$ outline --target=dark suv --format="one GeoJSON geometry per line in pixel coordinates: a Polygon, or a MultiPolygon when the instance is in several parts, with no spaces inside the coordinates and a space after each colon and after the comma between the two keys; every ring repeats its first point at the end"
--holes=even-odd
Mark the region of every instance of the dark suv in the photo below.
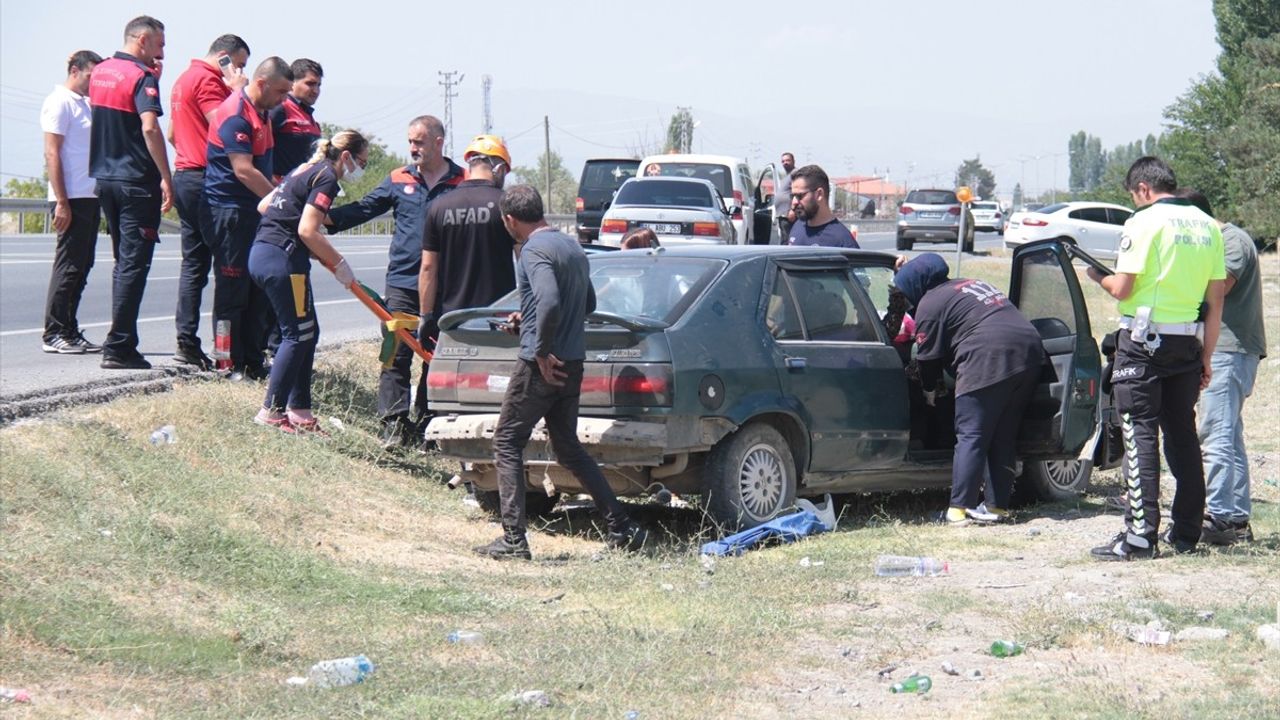
{"type": "MultiPolygon", "coordinates": [[[[956,242],[959,234],[959,222],[963,208],[954,191],[943,189],[919,189],[910,191],[899,208],[899,216],[896,246],[898,250],[911,250],[915,241],[934,242],[956,242]]],[[[966,215],[963,251],[972,252],[974,247],[974,221],[971,213],[966,215]]]]}
{"type": "Polygon", "coordinates": [[[602,217],[612,202],[615,193],[627,179],[635,177],[639,163],[637,158],[596,158],[586,160],[582,173],[576,203],[576,221],[578,238],[581,243],[593,243],[598,239],[602,217]]]}

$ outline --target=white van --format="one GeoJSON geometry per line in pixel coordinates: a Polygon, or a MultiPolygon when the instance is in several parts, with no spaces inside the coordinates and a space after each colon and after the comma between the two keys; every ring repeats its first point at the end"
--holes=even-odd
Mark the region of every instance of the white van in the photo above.
{"type": "MultiPolygon", "coordinates": [[[[640,161],[637,177],[667,176],[700,178],[711,182],[730,206],[736,244],[771,244],[774,240],[770,236],[777,224],[772,221],[772,202],[762,202],[746,161],[731,156],[700,154],[663,154],[647,156],[640,161]],[[768,225],[763,217],[757,218],[757,212],[769,214],[768,225]]],[[[773,173],[771,165],[765,174],[773,173]]]]}

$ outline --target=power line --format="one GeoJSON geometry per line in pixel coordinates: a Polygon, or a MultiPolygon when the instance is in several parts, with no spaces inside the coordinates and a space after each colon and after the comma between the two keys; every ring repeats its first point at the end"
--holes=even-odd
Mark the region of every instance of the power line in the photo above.
{"type": "Polygon", "coordinates": [[[506,136],[504,141],[509,142],[544,126],[543,123],[539,122],[527,129],[513,135],[506,136]]]}
{"type": "Polygon", "coordinates": [[[593,141],[575,134],[566,130],[562,127],[558,125],[553,125],[558,131],[587,144],[609,149],[613,149],[628,150],[629,148],[625,146],[612,145],[593,141]]]}

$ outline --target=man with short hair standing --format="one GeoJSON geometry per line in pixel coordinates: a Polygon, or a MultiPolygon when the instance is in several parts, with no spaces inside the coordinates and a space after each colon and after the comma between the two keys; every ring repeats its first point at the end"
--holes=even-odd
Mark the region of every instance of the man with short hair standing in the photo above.
{"type": "Polygon", "coordinates": [[[89,272],[93,265],[100,218],[100,208],[93,181],[89,174],[90,137],[93,111],[87,98],[92,70],[103,59],[92,51],[80,50],[68,58],[67,77],[64,83],[56,86],[43,103],[40,116],[48,178],[48,197],[52,204],[53,226],[57,236],[54,259],[48,291],[42,349],[47,353],[76,354],[101,351],[101,347],[87,340],[79,328],[77,317],[78,309],[89,272]]]}
{"type": "Polygon", "coordinates": [[[158,236],[161,215],[172,206],[172,181],[159,116],[163,114],[158,85],[165,45],[164,24],[146,15],[132,19],[125,28],[123,49],[96,66],[92,72],[89,95],[93,107],[90,152],[90,176],[96,180],[99,199],[113,242],[112,324],[103,347],[102,367],[106,369],[148,369],[152,366],[138,351],[137,319],[158,236]]]}
{"type": "Polygon", "coordinates": [[[293,79],[291,91],[280,104],[270,111],[270,124],[276,144],[273,161],[273,171],[277,181],[287,175],[310,158],[314,144],[324,135],[320,125],[314,118],[314,106],[320,95],[323,73],[322,66],[316,61],[300,57],[289,66],[293,79]]]}
{"type": "Polygon", "coordinates": [[[780,166],[779,181],[778,185],[774,190],[774,203],[775,215],[779,228],[780,243],[786,244],[791,228],[796,218],[791,206],[790,176],[795,169],[795,159],[793,154],[789,152],[783,152],[780,158],[780,166]]]}
{"type": "MultiPolygon", "coordinates": [[[[384,298],[389,311],[420,315],[418,284],[422,254],[422,240],[427,214],[432,201],[459,186],[465,178],[465,170],[443,155],[444,127],[440,120],[429,114],[412,119],[408,128],[408,143],[412,163],[395,170],[380,184],[358,201],[332,209],[328,217],[331,233],[357,226],[391,210],[394,218],[394,235],[390,244],[384,298]]],[[[421,437],[410,420],[410,393],[413,353],[406,345],[399,345],[391,365],[381,371],[378,388],[378,412],[385,426],[384,445],[403,444],[421,437]]],[[[419,425],[426,412],[425,363],[415,402],[419,425]]]]}
{"type": "Polygon", "coordinates": [[[503,194],[500,205],[503,221],[510,235],[522,243],[517,273],[521,310],[508,318],[520,338],[519,354],[507,388],[493,440],[497,469],[503,536],[475,550],[478,554],[495,559],[530,559],[524,496],[528,487],[522,453],[536,424],[545,419],[546,429],[557,462],[572,473],[591,496],[608,523],[607,542],[611,547],[635,551],[643,547],[648,533],[633,521],[617,498],[600,469],[578,440],[576,432],[585,353],[585,319],[597,306],[587,258],[577,240],[547,225],[540,195],[532,186],[520,184],[503,194]]]}
{"type": "Polygon", "coordinates": [[[785,238],[784,245],[816,245],[834,247],[859,248],[859,245],[848,228],[836,218],[829,206],[830,184],[827,174],[818,165],[808,165],[792,172],[790,181],[791,207],[797,220],[785,238]]]}
{"type": "Polygon", "coordinates": [[[175,321],[177,333],[176,361],[206,370],[212,369],[212,361],[202,350],[198,332],[202,294],[207,283],[212,261],[212,237],[206,237],[202,225],[205,219],[204,186],[209,125],[218,107],[231,93],[241,91],[249,81],[243,71],[250,54],[249,46],[238,35],[226,34],[213,41],[205,58],[192,59],[190,66],[175,81],[171,94],[172,119],[168,137],[175,150],[174,201],[181,223],[182,256],[175,321]]]}
{"type": "Polygon", "coordinates": [[[207,167],[204,187],[209,219],[207,224],[214,246],[215,279],[213,316],[215,325],[221,319],[230,323],[232,369],[230,380],[264,378],[263,342],[267,330],[266,323],[272,319],[266,296],[252,281],[247,270],[248,257],[260,219],[257,203],[275,188],[271,180],[273,137],[267,112],[279,104],[288,91],[293,78],[290,68],[280,57],[269,57],[257,67],[250,82],[241,91],[231,95],[219,105],[210,123],[207,148],[207,167]]]}
{"type": "Polygon", "coordinates": [[[1217,346],[1223,307],[1225,268],[1222,234],[1215,221],[1185,199],[1175,197],[1176,177],[1166,163],[1147,155],[1132,163],[1124,183],[1137,209],[1123,227],[1114,274],[1105,276],[1091,267],[1087,274],[1117,300],[1121,318],[1112,373],[1113,404],[1121,416],[1125,450],[1122,472],[1128,491],[1125,531],[1090,552],[1098,560],[1150,559],[1158,556],[1160,468],[1160,436],[1163,432],[1165,457],[1176,484],[1169,529],[1162,539],[1178,553],[1193,552],[1200,540],[1205,502],[1205,483],[1194,409],[1199,393],[1213,378],[1211,358],[1217,346]]]}
{"type": "MultiPolygon", "coordinates": [[[[1244,402],[1252,393],[1260,360],[1267,356],[1260,273],[1257,249],[1249,234],[1235,225],[1218,221],[1224,241],[1226,278],[1221,330],[1217,345],[1211,356],[1212,376],[1200,399],[1200,420],[1198,432],[1204,460],[1207,491],[1207,509],[1202,526],[1201,539],[1209,544],[1225,546],[1254,540],[1249,521],[1251,514],[1251,489],[1248,452],[1245,445],[1242,410],[1244,402]]],[[[1176,194],[1188,199],[1208,215],[1213,216],[1211,205],[1202,193],[1184,188],[1176,194]]]]}

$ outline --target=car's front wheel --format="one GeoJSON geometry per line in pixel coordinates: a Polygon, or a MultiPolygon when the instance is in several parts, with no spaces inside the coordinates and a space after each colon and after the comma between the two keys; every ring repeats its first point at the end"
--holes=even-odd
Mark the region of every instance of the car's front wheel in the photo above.
{"type": "Polygon", "coordinates": [[[770,425],[758,422],[749,424],[722,440],[713,447],[708,458],[704,478],[707,509],[712,517],[725,528],[744,529],[764,524],[794,504],[797,484],[796,468],[788,443],[779,431],[770,425]]]}
{"type": "Polygon", "coordinates": [[[1068,459],[1064,460],[1028,461],[1024,465],[1022,474],[1018,481],[1021,499],[1029,501],[1040,501],[1051,502],[1075,499],[1086,491],[1090,481],[1094,463],[1090,460],[1068,459]]]}
{"type": "Polygon", "coordinates": [[[913,241],[900,234],[897,236],[896,249],[902,251],[910,251],[913,247],[913,241]]]}

